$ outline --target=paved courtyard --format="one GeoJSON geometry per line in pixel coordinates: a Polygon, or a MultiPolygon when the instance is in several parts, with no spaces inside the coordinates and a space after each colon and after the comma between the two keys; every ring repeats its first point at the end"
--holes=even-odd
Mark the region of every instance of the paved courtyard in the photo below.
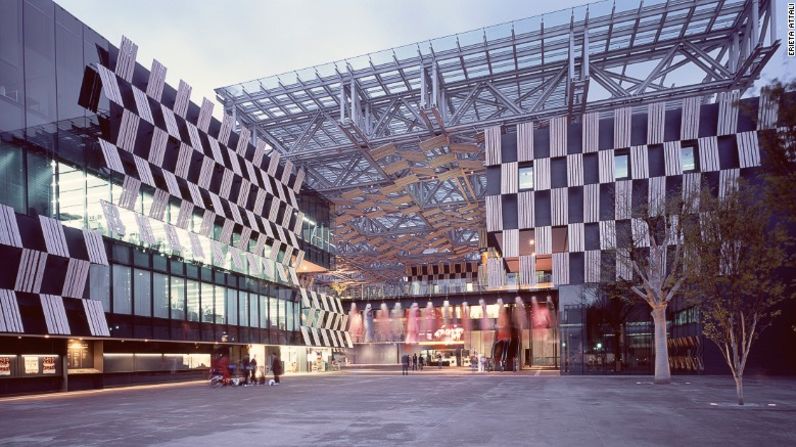
{"type": "Polygon", "coordinates": [[[638,446],[661,445],[681,446],[690,445],[796,445],[796,379],[747,380],[747,408],[733,407],[734,390],[729,377],[676,377],[674,385],[653,386],[649,377],[617,377],[490,374],[454,374],[429,371],[405,377],[393,373],[354,371],[331,375],[288,377],[280,387],[263,387],[212,389],[200,383],[21,398],[0,399],[0,445],[97,446],[101,445],[224,446],[332,446],[421,445],[435,446],[488,445],[638,446]]]}

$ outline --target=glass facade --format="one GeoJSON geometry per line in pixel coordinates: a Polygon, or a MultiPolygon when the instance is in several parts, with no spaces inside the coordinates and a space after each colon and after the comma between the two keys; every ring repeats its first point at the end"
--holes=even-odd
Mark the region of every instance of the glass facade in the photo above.
{"type": "MultiPolygon", "coordinates": [[[[21,214],[47,216],[60,220],[64,226],[99,230],[103,235],[110,266],[91,264],[83,298],[102,301],[113,337],[183,341],[215,341],[302,344],[297,323],[300,310],[296,290],[289,277],[280,277],[274,267],[262,272],[250,271],[248,261],[237,267],[204,264],[217,261],[211,256],[200,262],[188,232],[200,230],[203,214],[194,211],[186,228],[176,228],[178,241],[187,249],[179,256],[166,247],[167,235],[159,228],[154,228],[156,244],[145,244],[138,233],[129,230],[123,236],[111,235],[101,201],[118,203],[123,191],[121,177],[107,173],[97,139],[112,112],[108,100],[101,94],[96,114],[79,104],[87,65],[115,59],[119,50],[52,1],[12,0],[3,2],[0,17],[0,202],[21,214]]],[[[302,248],[308,250],[305,259],[325,267],[333,265],[329,203],[315,192],[297,196],[305,217],[300,235],[302,248]]],[[[154,189],[143,184],[137,196],[135,211],[121,208],[119,217],[126,228],[136,228],[134,212],[148,215],[153,203],[154,189]]],[[[211,253],[211,239],[221,239],[222,227],[217,219],[209,237],[200,237],[201,252],[211,253]]],[[[169,202],[164,220],[176,225],[180,210],[178,202],[169,202]]],[[[241,225],[236,225],[231,236],[233,243],[243,237],[241,225]]],[[[143,67],[137,65],[133,79],[135,84],[143,67]]],[[[170,95],[176,94],[168,85],[163,100],[170,95]]],[[[278,261],[286,255],[282,251],[273,258],[278,261]]],[[[136,364],[150,360],[134,358],[136,364]]]]}

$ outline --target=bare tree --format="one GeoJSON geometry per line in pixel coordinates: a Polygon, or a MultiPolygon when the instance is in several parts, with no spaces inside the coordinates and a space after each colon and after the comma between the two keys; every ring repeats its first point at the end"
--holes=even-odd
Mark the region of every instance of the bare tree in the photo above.
{"type": "Polygon", "coordinates": [[[786,260],[787,235],[773,217],[771,209],[761,199],[763,192],[758,188],[742,182],[732,190],[722,192],[720,199],[705,191],[701,196],[699,223],[686,226],[686,243],[689,254],[685,269],[688,280],[687,294],[699,304],[704,335],[718,346],[734,378],[739,406],[744,404],[743,375],[753,342],[778,313],[777,305],[788,297],[787,277],[778,271],[786,260]]]}
{"type": "Polygon", "coordinates": [[[616,210],[617,218],[629,219],[629,228],[621,228],[618,220],[614,231],[608,230],[603,235],[603,247],[616,247],[615,276],[637,297],[650,306],[654,327],[654,347],[655,351],[654,382],[658,384],[670,383],[671,379],[666,328],[666,311],[669,304],[682,286],[685,279],[683,273],[683,223],[695,207],[695,199],[692,194],[682,194],[650,196],[648,202],[634,207],[628,195],[616,194],[616,210]]]}

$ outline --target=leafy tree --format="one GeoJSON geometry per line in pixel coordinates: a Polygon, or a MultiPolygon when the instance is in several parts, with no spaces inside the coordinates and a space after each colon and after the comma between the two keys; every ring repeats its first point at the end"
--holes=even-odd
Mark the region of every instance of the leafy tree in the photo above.
{"type": "Polygon", "coordinates": [[[767,98],[770,105],[771,113],[763,115],[768,117],[768,122],[758,122],[758,128],[771,128],[759,134],[759,142],[762,163],[761,172],[765,186],[764,195],[770,207],[778,214],[792,223],[796,221],[796,188],[792,187],[796,184],[796,92],[796,81],[785,83],[777,81],[762,89],[761,95],[767,98]]]}
{"type": "Polygon", "coordinates": [[[772,210],[762,201],[760,188],[740,182],[736,187],[726,191],[718,198],[708,192],[701,193],[699,221],[693,225],[686,225],[685,237],[688,256],[684,271],[687,278],[687,294],[699,303],[704,335],[718,346],[734,378],[739,406],[744,404],[743,375],[753,343],[778,313],[777,305],[788,297],[787,278],[779,270],[786,260],[786,248],[787,236],[781,224],[773,218],[772,210]]]}

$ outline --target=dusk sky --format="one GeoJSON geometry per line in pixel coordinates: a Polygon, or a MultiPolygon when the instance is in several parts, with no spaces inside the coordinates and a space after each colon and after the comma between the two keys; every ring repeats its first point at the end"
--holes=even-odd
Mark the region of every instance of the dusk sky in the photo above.
{"type": "MultiPolygon", "coordinates": [[[[147,68],[155,57],[168,68],[167,81],[176,86],[181,77],[193,86],[192,99],[200,104],[202,95],[214,99],[214,88],[416,42],[474,29],[584,4],[583,1],[561,0],[554,3],[530,2],[519,0],[493,0],[488,2],[473,0],[405,0],[392,2],[356,0],[316,1],[304,0],[235,0],[231,1],[159,0],[113,1],[103,0],[55,0],[62,6],[116,45],[124,34],[139,45],[138,60],[147,68]]],[[[764,79],[781,78],[795,69],[794,58],[787,58],[783,45],[764,71],[764,79]]],[[[785,2],[778,2],[778,15],[781,19],[777,29],[781,39],[785,38],[785,2]]]]}

